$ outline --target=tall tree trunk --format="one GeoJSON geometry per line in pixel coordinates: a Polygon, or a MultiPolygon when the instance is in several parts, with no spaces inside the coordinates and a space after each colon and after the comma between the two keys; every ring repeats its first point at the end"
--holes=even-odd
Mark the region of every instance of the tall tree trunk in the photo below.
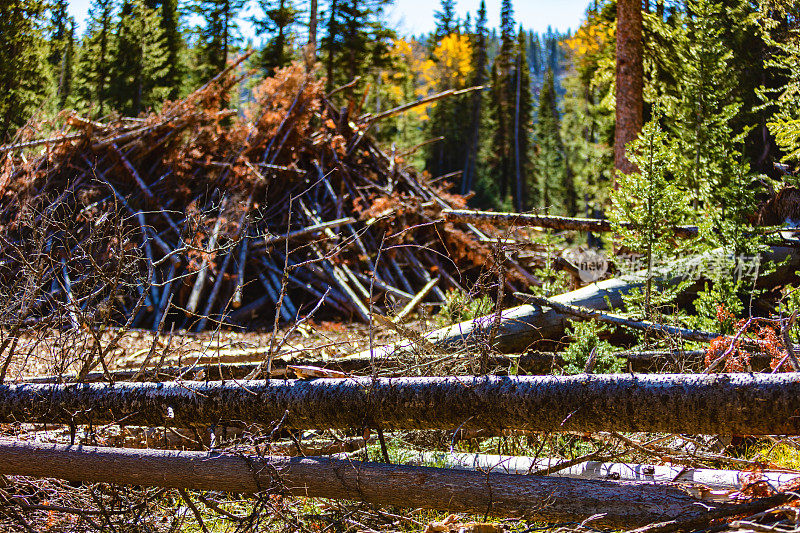
{"type": "Polygon", "coordinates": [[[642,127],[643,119],[643,56],[642,33],[642,7],[641,0],[618,0],[617,5],[616,72],[616,107],[615,152],[615,168],[626,174],[636,171],[635,167],[627,158],[625,152],[627,144],[636,139],[642,127]]]}
{"type": "Polygon", "coordinates": [[[318,6],[318,0],[310,0],[309,15],[309,37],[308,44],[310,45],[311,53],[315,54],[317,46],[317,28],[318,6]]]}
{"type": "Polygon", "coordinates": [[[771,374],[741,374],[614,374],[562,376],[483,376],[319,379],[223,382],[47,384],[16,384],[0,386],[0,423],[27,422],[79,424],[119,423],[148,426],[234,425],[240,423],[273,424],[281,419],[286,428],[474,429],[500,430],[508,428],[542,432],[583,431],[657,432],[699,434],[800,434],[800,373],[771,374]]]}
{"type": "MultiPolygon", "coordinates": [[[[708,517],[709,513],[741,510],[741,514],[750,514],[740,507],[696,499],[676,486],[521,475],[375,463],[312,457],[249,456],[201,452],[114,448],[0,441],[0,470],[3,474],[58,478],[81,482],[95,482],[246,493],[265,491],[302,496],[362,501],[378,505],[430,509],[522,518],[533,521],[579,521],[594,515],[593,525],[621,529],[670,520],[708,517]]],[[[761,503],[774,505],[781,504],[782,500],[761,503]]]]}

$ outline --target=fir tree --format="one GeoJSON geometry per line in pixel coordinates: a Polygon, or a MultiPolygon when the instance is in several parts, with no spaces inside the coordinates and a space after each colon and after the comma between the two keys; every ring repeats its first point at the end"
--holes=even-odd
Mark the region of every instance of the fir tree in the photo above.
{"type": "Polygon", "coordinates": [[[435,26],[434,37],[434,42],[438,42],[444,37],[452,33],[456,33],[459,26],[455,11],[455,0],[441,0],[441,5],[440,10],[434,13],[435,26]]]}
{"type": "Polygon", "coordinates": [[[291,58],[291,33],[293,25],[297,22],[298,11],[291,0],[258,0],[259,7],[264,14],[264,18],[254,17],[252,20],[258,35],[271,35],[260,55],[260,66],[268,71],[285,66],[291,58]]]}
{"type": "Polygon", "coordinates": [[[113,63],[110,90],[110,101],[116,110],[127,115],[137,115],[146,109],[161,103],[170,89],[161,84],[167,69],[165,65],[167,56],[163,40],[163,34],[157,12],[147,6],[140,0],[125,0],[121,9],[116,38],[115,54],[113,63]]]}
{"type": "Polygon", "coordinates": [[[74,51],[74,33],[75,23],[74,19],[70,18],[69,23],[69,28],[64,39],[64,45],[59,73],[57,92],[59,104],[60,109],[66,108],[67,100],[72,93],[73,81],[74,51]]]}
{"type": "Polygon", "coordinates": [[[178,9],[178,0],[160,0],[160,25],[163,33],[164,45],[166,52],[166,71],[163,77],[163,86],[168,88],[167,98],[175,100],[184,94],[184,87],[187,74],[187,67],[184,53],[186,46],[181,29],[180,13],[178,9]]]}
{"type": "Polygon", "coordinates": [[[537,155],[535,160],[534,185],[537,189],[541,207],[547,210],[562,211],[565,193],[566,169],[560,134],[559,120],[557,107],[553,72],[549,69],[545,72],[544,81],[539,96],[539,102],[535,132],[535,140],[537,147],[537,155]]]}
{"type": "Polygon", "coordinates": [[[207,79],[213,77],[225,68],[232,49],[238,41],[238,15],[244,6],[246,0],[194,0],[193,10],[202,18],[203,22],[199,29],[199,49],[198,68],[201,79],[207,79]]]}
{"type": "Polygon", "coordinates": [[[678,162],[679,172],[685,179],[684,185],[692,192],[694,208],[698,210],[705,197],[712,204],[721,204],[716,192],[726,187],[736,163],[735,147],[730,122],[738,110],[738,103],[732,100],[733,80],[730,75],[730,63],[733,57],[722,40],[722,31],[716,21],[721,6],[709,0],[690,0],[690,6],[694,16],[688,18],[686,40],[680,55],[682,69],[679,76],[680,98],[672,110],[675,116],[669,122],[679,145],[677,152],[681,155],[678,162]]]}
{"type": "Polygon", "coordinates": [[[508,195],[511,182],[514,178],[513,122],[514,124],[513,101],[514,91],[512,87],[511,70],[514,59],[515,38],[513,14],[513,8],[510,0],[503,0],[501,8],[500,49],[492,68],[492,92],[491,99],[494,124],[494,130],[492,138],[492,158],[490,162],[491,168],[498,181],[500,194],[503,199],[508,195]]]}
{"type": "Polygon", "coordinates": [[[74,53],[74,21],[68,14],[68,0],[57,0],[51,7],[50,32],[48,62],[51,68],[52,75],[56,82],[56,92],[59,107],[63,108],[71,91],[72,79],[72,69],[74,53]]]}
{"type": "Polygon", "coordinates": [[[391,0],[330,0],[327,15],[326,34],[322,41],[322,51],[325,56],[328,88],[347,82],[360,75],[387,67],[391,64],[390,49],[394,32],[386,26],[383,19],[385,8],[391,0]]]}
{"type": "Polygon", "coordinates": [[[66,37],[69,30],[68,0],[56,0],[52,5],[50,9],[51,14],[50,19],[50,32],[48,61],[54,72],[58,73],[61,68],[66,41],[66,37]]]}
{"type": "Polygon", "coordinates": [[[515,195],[515,206],[519,212],[527,210],[528,192],[526,184],[531,169],[530,148],[530,127],[532,116],[532,106],[530,72],[527,60],[525,32],[520,28],[518,35],[515,67],[513,76],[515,97],[514,108],[514,163],[516,188],[515,195]]]}
{"type": "MultiPolygon", "coordinates": [[[[471,110],[470,135],[462,177],[461,188],[461,193],[465,195],[471,190],[475,174],[477,154],[480,143],[481,113],[484,96],[483,91],[478,91],[471,96],[471,110]]],[[[477,15],[473,40],[473,53],[472,57],[473,71],[469,84],[473,86],[482,86],[486,80],[487,50],[487,30],[486,26],[487,18],[485,0],[481,0],[480,6],[477,15]]]]}
{"type": "Polygon", "coordinates": [[[109,93],[111,66],[111,58],[115,55],[113,30],[112,26],[114,14],[114,0],[93,0],[89,10],[89,17],[86,34],[83,39],[80,49],[76,78],[76,92],[79,99],[87,104],[96,104],[98,116],[104,116],[109,93]]]}
{"type": "Polygon", "coordinates": [[[41,102],[47,94],[50,83],[46,66],[47,48],[43,33],[46,4],[43,0],[7,0],[0,3],[0,32],[4,44],[0,48],[0,96],[0,142],[8,141],[15,131],[29,119],[31,113],[41,102]]]}

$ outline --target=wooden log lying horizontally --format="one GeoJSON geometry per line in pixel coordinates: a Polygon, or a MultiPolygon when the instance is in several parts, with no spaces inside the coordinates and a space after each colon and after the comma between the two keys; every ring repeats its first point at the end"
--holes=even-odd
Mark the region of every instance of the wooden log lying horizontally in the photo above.
{"type": "MultiPolygon", "coordinates": [[[[537,340],[562,337],[569,322],[569,317],[552,309],[535,305],[526,304],[503,310],[498,324],[494,313],[432,331],[423,335],[426,340],[444,350],[454,350],[491,342],[493,349],[504,353],[521,352],[537,340]]],[[[622,276],[594,283],[580,289],[552,297],[552,302],[598,310],[622,307],[623,296],[644,285],[647,271],[641,271],[630,275],[622,276]]],[[[653,276],[661,282],[672,284],[682,281],[693,275],[706,263],[720,260],[721,252],[717,250],[677,261],[665,267],[654,269],[653,276]]],[[[800,254],[790,248],[774,247],[766,254],[765,259],[780,263],[773,274],[756,279],[756,286],[771,286],[784,281],[800,266],[800,254]]],[[[394,353],[414,350],[418,348],[413,342],[406,340],[362,351],[362,355],[372,355],[376,358],[386,357],[394,353]]]]}
{"type": "Polygon", "coordinates": [[[740,489],[744,483],[756,479],[768,483],[771,487],[775,488],[800,479],[800,473],[776,470],[759,472],[702,468],[689,468],[678,465],[657,465],[588,461],[567,465],[568,461],[561,459],[469,453],[417,452],[411,456],[410,462],[432,463],[450,468],[466,469],[514,474],[528,474],[548,469],[556,469],[563,463],[566,467],[548,475],[559,477],[567,477],[578,479],[613,480],[666,483],[677,482],[696,485],[696,488],[684,487],[693,495],[699,498],[723,501],[730,499],[732,491],[740,489]]]}
{"type": "Polygon", "coordinates": [[[380,505],[516,517],[539,521],[579,521],[594,515],[600,515],[592,524],[611,527],[632,527],[672,519],[698,517],[710,510],[726,510],[732,506],[697,500],[676,486],[532,476],[362,462],[321,458],[293,458],[178,451],[127,449],[0,441],[0,472],[6,475],[58,478],[81,482],[97,482],[243,493],[266,491],[297,496],[355,500],[380,505]]]}
{"type": "MultiPolygon", "coordinates": [[[[421,357],[411,361],[403,357],[390,358],[373,361],[367,356],[354,355],[340,358],[276,357],[271,362],[270,377],[294,377],[291,366],[307,366],[348,373],[376,372],[382,377],[406,375],[410,365],[415,367],[441,365],[449,367],[456,365],[465,366],[476,358],[471,356],[450,358],[434,357],[421,357]]],[[[92,372],[85,375],[82,382],[163,381],[182,379],[197,381],[240,380],[265,366],[260,362],[226,363],[206,361],[215,359],[210,354],[202,363],[180,366],[169,366],[146,369],[143,373],[136,369],[127,369],[105,372],[92,372]]],[[[491,354],[486,361],[487,368],[495,374],[511,371],[532,374],[549,374],[555,365],[562,365],[563,361],[559,354],[548,352],[530,352],[523,354],[491,354]]],[[[27,383],[74,383],[78,376],[75,372],[66,374],[21,377],[15,381],[27,383]]],[[[629,357],[640,367],[647,363],[668,362],[680,353],[634,353],[629,357]]],[[[265,378],[265,372],[260,372],[251,379],[265,378]]],[[[686,352],[698,358],[702,354],[686,352]]],[[[267,355],[263,353],[258,358],[262,359],[267,355]]],[[[257,359],[251,354],[250,359],[257,359]]]]}
{"type": "MultiPolygon", "coordinates": [[[[513,213],[465,210],[443,209],[442,214],[447,221],[466,223],[486,222],[497,225],[524,227],[537,227],[561,230],[569,230],[589,232],[609,232],[614,230],[610,220],[604,219],[598,219],[578,218],[527,213],[513,213]]],[[[673,226],[671,230],[675,236],[686,238],[697,237],[699,233],[698,226],[673,226]]],[[[630,223],[622,223],[623,227],[631,227],[630,223]]]]}
{"type": "Polygon", "coordinates": [[[770,374],[619,374],[560,376],[486,376],[480,377],[362,378],[221,382],[126,383],[61,385],[53,384],[20,384],[0,386],[0,423],[33,422],[80,424],[116,423],[150,426],[235,425],[242,422],[273,424],[282,419],[285,426],[299,428],[464,429],[517,429],[533,431],[644,431],[695,434],[800,434],[800,373],[770,374]]]}

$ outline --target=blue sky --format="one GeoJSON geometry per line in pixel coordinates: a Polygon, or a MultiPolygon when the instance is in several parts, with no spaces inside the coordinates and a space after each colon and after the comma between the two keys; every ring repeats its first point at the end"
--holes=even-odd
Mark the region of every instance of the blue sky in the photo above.
{"type": "MultiPolygon", "coordinates": [[[[515,20],[527,29],[544,32],[548,25],[565,32],[568,28],[576,29],[582,19],[589,0],[515,0],[515,20]]],[[[433,15],[440,5],[439,0],[396,0],[388,15],[388,19],[403,35],[424,33],[433,29],[433,15]]],[[[70,0],[70,12],[76,19],[80,28],[83,28],[90,0],[70,0]]],[[[490,27],[498,27],[501,0],[486,0],[489,23],[490,27]]],[[[473,20],[481,0],[457,0],[457,11],[462,18],[467,12],[472,13],[473,20]]],[[[251,31],[245,26],[243,32],[247,38],[251,31]]]]}

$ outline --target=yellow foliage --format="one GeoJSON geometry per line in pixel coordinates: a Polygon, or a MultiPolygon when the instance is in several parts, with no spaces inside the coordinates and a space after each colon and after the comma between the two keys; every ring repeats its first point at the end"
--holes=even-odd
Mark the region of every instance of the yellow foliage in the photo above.
{"type": "Polygon", "coordinates": [[[607,43],[615,41],[615,29],[614,25],[606,21],[598,21],[590,19],[585,22],[581,26],[572,37],[565,40],[564,44],[574,53],[576,62],[581,62],[591,60],[590,58],[602,50],[607,43]]]}
{"type": "Polygon", "coordinates": [[[467,35],[450,34],[442,39],[433,51],[432,58],[424,61],[421,66],[422,77],[425,84],[433,90],[443,90],[451,88],[464,88],[473,69],[472,62],[472,46],[467,35]]]}

